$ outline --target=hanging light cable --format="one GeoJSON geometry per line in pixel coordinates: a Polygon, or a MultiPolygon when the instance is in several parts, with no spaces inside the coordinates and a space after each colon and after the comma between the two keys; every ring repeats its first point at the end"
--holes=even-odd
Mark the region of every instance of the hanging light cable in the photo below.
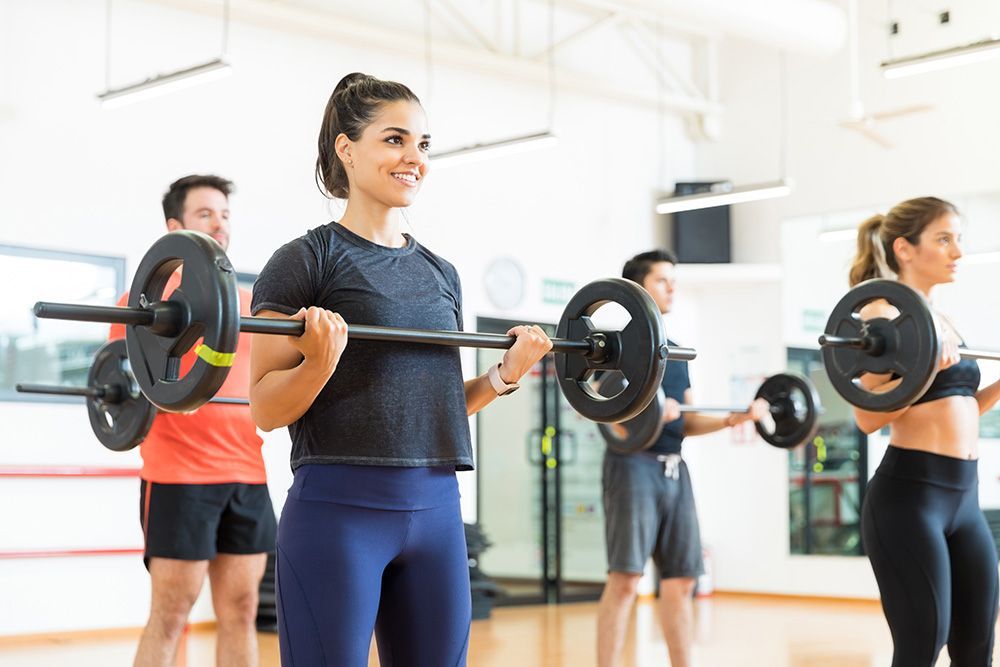
{"type": "Polygon", "coordinates": [[[667,214],[769,199],[787,196],[791,193],[793,185],[790,179],[786,178],[786,161],[788,134],[787,106],[788,104],[786,55],[782,50],[779,55],[779,144],[778,167],[780,176],[778,180],[749,185],[735,186],[728,180],[711,184],[708,191],[689,195],[665,197],[657,202],[655,210],[659,214],[667,214]]]}
{"type": "Polygon", "coordinates": [[[221,52],[219,57],[195,66],[155,76],[137,83],[113,89],[110,84],[111,74],[111,30],[112,0],[107,1],[105,83],[106,90],[97,96],[105,110],[119,107],[168,94],[177,90],[219,79],[231,74],[231,66],[226,60],[228,44],[229,14],[229,0],[223,0],[223,18],[221,52]]]}
{"type": "Polygon", "coordinates": [[[450,150],[432,154],[431,158],[435,169],[454,166],[552,147],[559,142],[552,130],[554,126],[556,89],[555,54],[555,0],[549,0],[547,80],[549,93],[548,126],[546,130],[494,141],[478,143],[450,150]]]}

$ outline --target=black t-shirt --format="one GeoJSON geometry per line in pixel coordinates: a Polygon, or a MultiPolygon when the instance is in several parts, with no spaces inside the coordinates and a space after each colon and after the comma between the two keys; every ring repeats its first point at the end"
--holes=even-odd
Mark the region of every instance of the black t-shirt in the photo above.
{"type": "MultiPolygon", "coordinates": [[[[684,393],[690,386],[687,361],[668,360],[661,384],[666,397],[671,398],[682,404],[684,403],[684,393]]],[[[665,424],[660,436],[646,451],[661,454],[679,454],[684,436],[684,413],[678,419],[665,424]]],[[[677,345],[672,341],[667,341],[672,346],[677,345]]]]}
{"type": "MultiPolygon", "coordinates": [[[[289,426],[292,442],[291,469],[307,463],[348,464],[409,467],[454,465],[457,470],[472,470],[473,463],[459,348],[425,344],[370,341],[350,338],[337,369],[304,415],[289,426]]],[[[302,307],[317,306],[339,313],[348,324],[441,330],[462,329],[461,285],[455,268],[407,235],[404,248],[390,248],[368,241],[335,222],[315,229],[281,247],[267,263],[254,286],[251,311],[271,310],[291,315],[302,307]]]]}

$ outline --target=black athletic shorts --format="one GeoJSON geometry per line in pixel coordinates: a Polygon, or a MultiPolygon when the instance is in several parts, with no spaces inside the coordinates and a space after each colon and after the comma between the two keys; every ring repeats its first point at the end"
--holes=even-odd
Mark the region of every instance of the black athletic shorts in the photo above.
{"type": "Polygon", "coordinates": [[[162,484],[141,480],[140,517],[145,543],[144,559],[148,567],[149,558],[157,557],[187,560],[213,560],[218,553],[235,554],[254,554],[275,551],[276,519],[266,484],[223,483],[219,484],[162,484]]]}

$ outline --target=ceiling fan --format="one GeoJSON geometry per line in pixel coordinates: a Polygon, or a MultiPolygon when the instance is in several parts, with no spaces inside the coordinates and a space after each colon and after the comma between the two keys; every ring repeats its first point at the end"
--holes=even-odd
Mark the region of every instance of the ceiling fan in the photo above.
{"type": "Polygon", "coordinates": [[[880,132],[879,124],[889,119],[932,110],[933,106],[926,104],[917,104],[890,110],[875,112],[866,112],[861,98],[860,85],[858,35],[859,31],[858,0],[849,0],[848,6],[851,96],[850,113],[849,117],[839,122],[840,127],[853,130],[884,148],[893,148],[893,143],[880,132]]]}
{"type": "Polygon", "coordinates": [[[852,103],[852,113],[850,118],[839,122],[839,126],[858,132],[870,140],[886,149],[891,148],[895,145],[879,131],[879,124],[883,121],[898,117],[932,110],[934,106],[923,104],[913,105],[893,110],[873,113],[865,113],[860,101],[856,100],[852,103]]]}

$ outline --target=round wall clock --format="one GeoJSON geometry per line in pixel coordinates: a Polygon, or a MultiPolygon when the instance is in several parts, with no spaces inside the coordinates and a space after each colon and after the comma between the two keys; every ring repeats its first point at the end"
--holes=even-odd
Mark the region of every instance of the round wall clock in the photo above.
{"type": "Polygon", "coordinates": [[[506,257],[500,257],[491,261],[484,272],[484,282],[488,298],[495,307],[506,310],[514,307],[521,303],[524,296],[525,279],[524,272],[520,264],[512,258],[506,257]]]}

